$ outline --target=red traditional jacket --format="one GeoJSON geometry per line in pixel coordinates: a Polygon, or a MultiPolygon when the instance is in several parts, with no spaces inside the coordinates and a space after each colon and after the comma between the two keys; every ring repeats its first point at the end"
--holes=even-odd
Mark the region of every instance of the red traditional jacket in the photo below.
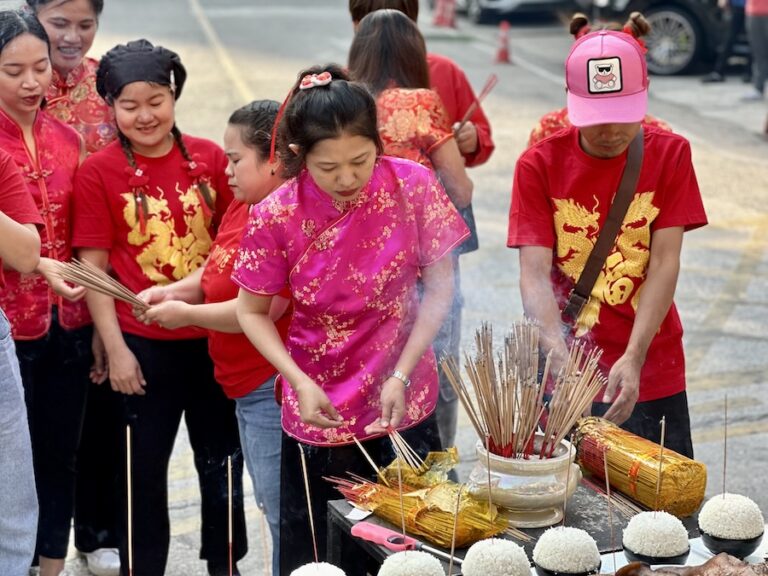
{"type": "Polygon", "coordinates": [[[98,61],[90,58],[86,58],[64,78],[54,70],[52,81],[47,94],[47,106],[46,111],[59,120],[71,126],[84,138],[87,151],[90,154],[100,150],[116,138],[116,129],[113,109],[96,93],[95,80],[98,61]]]}
{"type": "MultiPolygon", "coordinates": [[[[37,114],[33,129],[37,152],[34,158],[24,140],[21,127],[0,109],[0,147],[11,155],[23,176],[43,219],[43,226],[40,231],[41,241],[41,256],[67,262],[71,257],[71,200],[74,178],[79,162],[80,138],[74,130],[42,111],[37,114]]],[[[14,339],[23,340],[38,339],[45,335],[50,327],[52,306],[59,307],[59,322],[65,329],[73,329],[91,323],[84,299],[73,304],[54,294],[40,274],[23,274],[13,271],[5,271],[6,287],[0,294],[0,305],[10,320],[14,339]]]]}

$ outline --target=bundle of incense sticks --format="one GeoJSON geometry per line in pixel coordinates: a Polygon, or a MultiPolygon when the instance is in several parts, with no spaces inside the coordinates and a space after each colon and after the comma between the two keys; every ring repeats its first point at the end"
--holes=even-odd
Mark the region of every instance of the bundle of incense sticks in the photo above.
{"type": "Polygon", "coordinates": [[[411,448],[402,436],[394,428],[389,431],[389,435],[399,468],[399,462],[404,462],[413,473],[417,474],[424,474],[428,469],[423,460],[415,450],[411,448]]]}
{"type": "Polygon", "coordinates": [[[149,305],[140,299],[130,290],[121,283],[93,264],[85,260],[73,260],[67,263],[62,262],[59,273],[62,278],[67,281],[127,303],[133,307],[143,310],[149,309],[149,305]]]}
{"type": "Polygon", "coordinates": [[[471,383],[474,398],[465,384],[457,363],[449,357],[442,361],[444,371],[457,394],[480,438],[488,438],[488,448],[491,453],[507,458],[529,458],[536,453],[542,458],[552,458],[557,448],[606,381],[597,369],[601,351],[594,349],[588,352],[578,343],[571,346],[566,364],[556,377],[552,399],[549,403],[549,415],[540,445],[536,435],[536,429],[545,410],[544,393],[550,372],[551,356],[547,358],[539,381],[539,326],[527,320],[515,324],[504,340],[504,350],[497,355],[493,354],[493,329],[486,323],[476,333],[477,355],[473,358],[465,354],[465,369],[471,383]]]}

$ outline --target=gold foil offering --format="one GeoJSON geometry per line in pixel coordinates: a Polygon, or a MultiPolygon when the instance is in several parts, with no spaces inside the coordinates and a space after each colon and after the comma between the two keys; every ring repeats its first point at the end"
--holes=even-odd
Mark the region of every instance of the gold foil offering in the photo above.
{"type": "MultiPolygon", "coordinates": [[[[424,488],[432,486],[448,481],[449,472],[455,467],[459,460],[457,448],[453,447],[441,452],[429,452],[424,462],[427,471],[420,474],[407,465],[403,464],[401,471],[403,484],[417,488],[424,488]]],[[[396,487],[398,483],[398,464],[403,461],[395,459],[392,463],[382,470],[382,474],[390,485],[396,487]]]]}
{"type": "Polygon", "coordinates": [[[665,447],[662,456],[660,445],[633,434],[604,419],[589,417],[579,421],[577,425],[578,458],[581,466],[595,476],[604,480],[604,459],[607,459],[610,485],[635,501],[650,509],[666,511],[678,517],[687,517],[697,511],[704,498],[707,477],[705,465],[681,455],[665,447]],[[661,468],[658,461],[661,454],[661,468]],[[658,482],[661,469],[661,483],[658,482]]]}

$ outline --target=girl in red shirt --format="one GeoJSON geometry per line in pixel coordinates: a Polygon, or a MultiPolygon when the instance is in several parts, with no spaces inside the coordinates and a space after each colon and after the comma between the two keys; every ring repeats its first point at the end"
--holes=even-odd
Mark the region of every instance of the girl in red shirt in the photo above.
{"type": "MultiPolygon", "coordinates": [[[[279,568],[280,467],[275,465],[281,457],[281,432],[280,409],[274,398],[276,370],[253,346],[241,330],[234,311],[239,287],[230,279],[235,259],[251,205],[259,202],[284,181],[277,162],[270,161],[271,134],[279,106],[274,100],[260,100],[238,109],[231,116],[224,135],[225,151],[229,159],[227,171],[235,197],[223,219],[206,264],[195,273],[176,283],[147,289],[140,296],[154,306],[142,317],[170,329],[197,326],[209,329],[209,351],[214,362],[216,378],[228,396],[236,401],[240,436],[246,463],[253,483],[257,504],[265,513],[272,536],[272,573],[278,575],[279,568]]],[[[290,318],[287,298],[274,298],[272,312],[278,331],[284,340],[290,318]]]]}
{"type": "MultiPolygon", "coordinates": [[[[105,270],[109,264],[115,276],[134,292],[180,280],[199,269],[208,256],[216,229],[233,196],[224,173],[227,161],[224,152],[210,141],[181,134],[175,124],[174,105],[184,86],[186,71],[176,53],[142,39],[112,48],[101,60],[97,74],[96,88],[115,111],[119,139],[85,160],[76,182],[74,244],[80,248],[80,256],[105,270]]],[[[246,551],[244,515],[242,505],[242,460],[233,403],[225,397],[215,380],[204,331],[193,327],[171,330],[137,320],[129,306],[97,293],[88,293],[87,301],[108,353],[111,388],[122,392],[126,416],[133,429],[134,572],[148,576],[164,574],[170,537],[168,515],[167,469],[181,416],[185,416],[201,486],[202,534],[201,558],[207,559],[209,575],[228,574],[227,517],[227,456],[233,456],[235,506],[234,559],[241,559],[246,551]]],[[[120,548],[122,565],[127,566],[127,541],[124,534],[120,548]]]]}

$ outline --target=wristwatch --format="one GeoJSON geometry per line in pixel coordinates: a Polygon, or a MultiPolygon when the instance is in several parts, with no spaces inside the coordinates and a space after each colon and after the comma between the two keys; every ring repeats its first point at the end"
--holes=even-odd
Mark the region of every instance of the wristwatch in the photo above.
{"type": "Polygon", "coordinates": [[[390,377],[392,377],[397,379],[404,383],[405,387],[407,388],[410,386],[411,382],[410,378],[402,372],[396,369],[392,373],[390,377]]]}

